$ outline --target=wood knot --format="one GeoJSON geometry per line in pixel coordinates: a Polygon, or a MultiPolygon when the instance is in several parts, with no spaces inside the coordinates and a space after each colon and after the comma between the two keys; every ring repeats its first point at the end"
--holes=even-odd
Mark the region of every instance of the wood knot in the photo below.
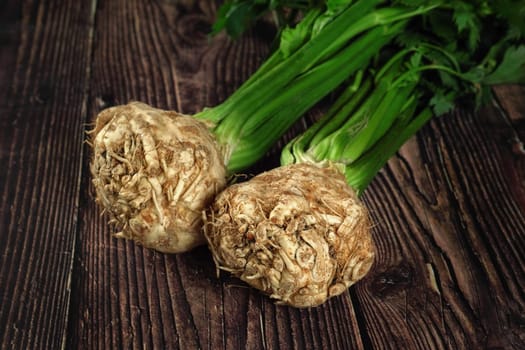
{"type": "Polygon", "coordinates": [[[412,268],[408,265],[403,263],[398,265],[390,267],[385,271],[377,275],[371,285],[371,289],[373,294],[381,298],[394,298],[401,295],[402,293],[412,285],[412,279],[413,273],[412,268]]]}

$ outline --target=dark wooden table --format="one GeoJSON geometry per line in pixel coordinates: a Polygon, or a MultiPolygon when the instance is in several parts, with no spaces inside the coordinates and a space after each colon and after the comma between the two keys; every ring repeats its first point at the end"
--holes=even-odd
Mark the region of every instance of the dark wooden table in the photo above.
{"type": "MultiPolygon", "coordinates": [[[[462,111],[434,120],[396,154],[363,195],[375,224],[373,232],[378,251],[377,260],[369,276],[346,293],[315,309],[296,309],[275,305],[267,298],[225,274],[217,279],[211,256],[204,247],[182,255],[165,255],[112,237],[106,218],[93,202],[88,166],[90,150],[84,140],[95,115],[105,107],[138,99],[159,107],[191,113],[224,100],[262,61],[270,49],[272,34],[270,26],[261,25],[236,43],[221,35],[211,40],[207,35],[218,8],[213,1],[137,0],[1,0],[0,11],[0,349],[432,349],[525,349],[525,87],[505,86],[497,89],[494,103],[474,114],[462,111]]],[[[259,170],[276,165],[277,148],[257,166],[259,170]]]]}

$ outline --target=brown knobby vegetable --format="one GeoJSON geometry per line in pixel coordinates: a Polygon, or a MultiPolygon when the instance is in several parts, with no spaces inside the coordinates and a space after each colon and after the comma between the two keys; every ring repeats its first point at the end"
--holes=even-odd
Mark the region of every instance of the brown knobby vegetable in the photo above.
{"type": "Polygon", "coordinates": [[[333,166],[318,164],[301,163],[283,166],[258,175],[248,181],[232,185],[220,193],[208,211],[204,228],[217,268],[227,271],[281,303],[297,307],[312,307],[323,303],[329,298],[340,294],[366,274],[373,263],[374,250],[367,210],[357,197],[353,189],[348,186],[342,173],[333,166]]]}
{"type": "Polygon", "coordinates": [[[92,175],[92,180],[97,196],[97,200],[111,216],[111,221],[121,228],[116,237],[132,239],[144,246],[154,248],[163,252],[183,252],[206,242],[200,232],[202,221],[201,216],[202,208],[208,205],[216,193],[224,188],[226,181],[226,169],[222,155],[216,142],[205,123],[194,118],[171,111],[165,111],[151,107],[143,103],[134,102],[126,105],[109,108],[99,114],[92,134],[93,156],[90,168],[92,175]]]}

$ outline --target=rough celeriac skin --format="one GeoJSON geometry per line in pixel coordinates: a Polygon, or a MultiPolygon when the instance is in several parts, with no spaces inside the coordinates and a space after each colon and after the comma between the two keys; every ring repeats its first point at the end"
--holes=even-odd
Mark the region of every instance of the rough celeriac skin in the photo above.
{"type": "Polygon", "coordinates": [[[218,268],[228,271],[281,303],[297,307],[310,307],[319,305],[329,298],[340,294],[368,272],[374,260],[374,248],[370,230],[370,224],[367,211],[347,184],[343,175],[333,167],[308,164],[294,164],[281,167],[261,174],[246,182],[232,185],[219,194],[208,211],[205,226],[205,234],[218,268]]]}
{"type": "Polygon", "coordinates": [[[118,106],[106,109],[97,116],[95,128],[92,132],[93,157],[90,166],[98,203],[110,214],[111,220],[121,231],[117,233],[116,237],[131,239],[146,247],[169,253],[185,252],[206,242],[202,230],[202,212],[211,202],[216,194],[226,186],[226,171],[223,159],[215,140],[204,123],[193,118],[173,111],[166,111],[154,108],[142,103],[133,102],[126,105],[118,106]]]}

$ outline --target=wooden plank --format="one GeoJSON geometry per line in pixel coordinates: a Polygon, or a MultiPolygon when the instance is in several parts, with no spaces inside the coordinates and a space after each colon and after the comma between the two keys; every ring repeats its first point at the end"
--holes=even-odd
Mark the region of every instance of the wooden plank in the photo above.
{"type": "MultiPolygon", "coordinates": [[[[372,184],[365,196],[377,225],[375,232],[379,258],[369,278],[357,288],[371,344],[376,348],[463,349],[492,348],[519,349],[525,346],[524,318],[525,296],[521,287],[524,283],[525,208],[522,201],[515,196],[515,184],[524,181],[523,172],[507,172],[506,165],[514,156],[510,143],[502,142],[493,124],[486,124],[483,120],[495,120],[498,110],[487,107],[476,116],[460,113],[432,121],[419,135],[404,146],[398,156],[393,158],[372,184]]],[[[500,125],[500,132],[508,130],[508,126],[500,125]]]]}
{"type": "MultiPolygon", "coordinates": [[[[268,51],[269,41],[258,33],[234,43],[221,36],[210,42],[206,36],[217,7],[212,2],[188,0],[176,2],[122,1],[98,2],[93,59],[90,66],[90,30],[95,13],[89,3],[56,1],[2,2],[0,14],[0,160],[5,169],[0,174],[0,225],[0,348],[182,348],[242,349],[247,348],[338,349],[387,348],[400,349],[525,348],[523,247],[525,230],[524,160],[520,145],[524,136],[522,87],[505,87],[497,91],[499,105],[473,116],[462,113],[434,121],[400,151],[382,171],[364,196],[375,222],[374,233],[379,258],[368,277],[345,294],[309,311],[273,305],[268,299],[227,275],[216,278],[212,260],[205,247],[182,255],[165,255],[111,238],[111,230],[93,202],[87,168],[88,152],[81,146],[87,111],[91,119],[101,108],[135,99],[189,113],[220,102],[253,71],[268,51]],[[72,254],[77,254],[71,275],[72,254]],[[68,311],[70,318],[66,335],[68,311]]],[[[269,166],[275,157],[258,166],[269,166]]]]}
{"type": "Polygon", "coordinates": [[[91,1],[5,1],[0,4],[0,136],[0,223],[2,230],[0,237],[0,349],[60,349],[65,342],[69,305],[71,272],[77,228],[77,218],[85,111],[84,107],[90,48],[89,33],[91,26],[91,1]]]}
{"type": "MultiPolygon", "coordinates": [[[[74,274],[79,277],[74,285],[73,311],[68,348],[132,348],[229,349],[264,348],[319,349],[363,348],[351,297],[347,294],[317,309],[301,310],[278,306],[240,282],[224,275],[217,279],[212,257],[204,247],[186,254],[174,255],[161,254],[112,237],[107,221],[89,198],[93,193],[82,192],[86,204],[80,208],[81,223],[77,267],[74,274]]],[[[229,95],[261,62],[268,53],[271,36],[249,35],[234,43],[222,35],[211,40],[207,36],[217,8],[215,4],[207,1],[156,2],[123,0],[100,3],[97,9],[90,103],[90,114],[94,116],[101,108],[134,100],[140,100],[162,108],[176,109],[185,113],[193,113],[206,106],[217,104],[229,95]]]]}
{"type": "Polygon", "coordinates": [[[525,208],[525,172],[525,85],[508,85],[506,86],[500,86],[495,89],[495,104],[493,112],[487,115],[490,119],[487,120],[495,135],[499,143],[506,145],[506,149],[510,150],[503,159],[502,166],[507,179],[511,182],[510,186],[512,190],[511,196],[519,203],[521,208],[525,208]]]}

